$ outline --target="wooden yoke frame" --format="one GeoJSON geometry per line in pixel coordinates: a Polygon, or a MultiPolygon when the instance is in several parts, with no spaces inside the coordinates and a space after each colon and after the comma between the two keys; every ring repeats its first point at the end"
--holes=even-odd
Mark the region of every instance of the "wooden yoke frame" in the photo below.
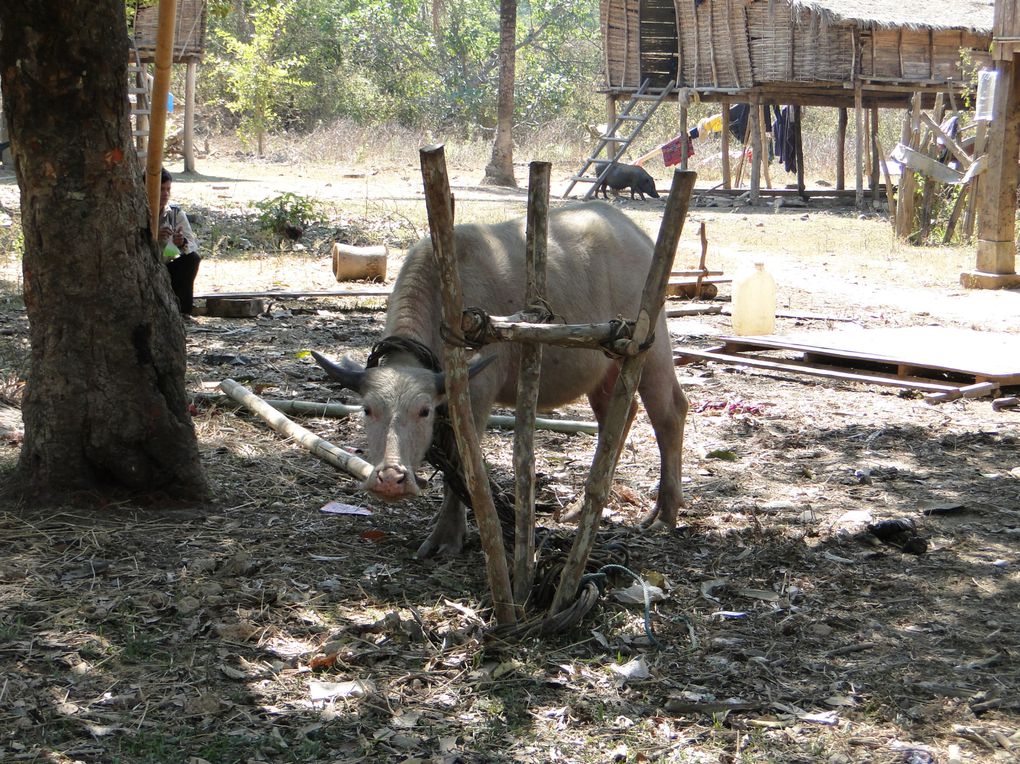
{"type": "Polygon", "coordinates": [[[476,312],[464,313],[453,235],[453,215],[443,145],[422,147],[420,158],[430,230],[441,278],[444,322],[451,327],[460,326],[462,333],[482,342],[513,341],[525,343],[518,383],[517,420],[514,454],[516,498],[516,544],[512,595],[502,536],[471,415],[465,348],[447,341],[443,350],[450,414],[481,537],[497,626],[512,626],[523,616],[534,573],[534,430],[542,344],[605,350],[608,346],[624,360],[610,401],[604,427],[600,428],[596,452],[586,484],[578,530],[549,612],[551,616],[567,608],[577,595],[584,569],[594,544],[602,510],[606,502],[625,435],[629,412],[644,363],[642,348],[652,331],[665,301],[668,281],[697,173],[676,170],[637,316],[634,321],[621,322],[564,326],[539,323],[540,304],[545,290],[545,268],[550,164],[541,162],[531,163],[528,209],[526,309],[517,315],[480,324],[476,312]]]}

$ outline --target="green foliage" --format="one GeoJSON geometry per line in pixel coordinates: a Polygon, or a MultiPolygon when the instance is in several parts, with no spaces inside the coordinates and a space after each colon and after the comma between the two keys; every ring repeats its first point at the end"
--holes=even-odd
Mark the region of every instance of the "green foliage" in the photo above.
{"type": "Polygon", "coordinates": [[[282,41],[285,37],[287,22],[295,7],[295,2],[276,3],[265,0],[253,4],[250,33],[243,38],[220,27],[214,31],[222,51],[209,58],[213,74],[221,79],[225,107],[238,118],[238,135],[247,146],[256,143],[261,156],[265,133],[279,126],[281,106],[314,83],[300,78],[299,71],[307,61],[300,55],[281,55],[282,41]]]}
{"type": "Polygon", "coordinates": [[[287,235],[288,228],[302,231],[311,223],[320,218],[319,205],[314,199],[292,193],[286,192],[272,198],[256,202],[255,207],[259,210],[258,223],[262,230],[281,236],[287,235]]]}
{"type": "MultiPolygon", "coordinates": [[[[486,0],[452,0],[424,3],[407,0],[292,0],[281,7],[277,22],[263,0],[249,10],[239,4],[224,15],[210,15],[211,39],[218,47],[215,73],[202,71],[202,93],[206,103],[225,106],[236,120],[246,119],[251,123],[239,128],[248,133],[259,126],[307,129],[346,118],[362,125],[396,122],[404,126],[455,132],[461,137],[486,136],[495,123],[498,68],[499,4],[486,0]],[[286,71],[276,83],[259,83],[258,92],[265,100],[260,113],[246,81],[286,63],[286,71]],[[314,83],[314,87],[288,87],[287,81],[314,83]],[[257,116],[272,111],[275,121],[257,116]]],[[[580,0],[519,0],[516,105],[516,123],[536,125],[564,116],[584,123],[599,113],[600,51],[598,5],[580,0]]]]}

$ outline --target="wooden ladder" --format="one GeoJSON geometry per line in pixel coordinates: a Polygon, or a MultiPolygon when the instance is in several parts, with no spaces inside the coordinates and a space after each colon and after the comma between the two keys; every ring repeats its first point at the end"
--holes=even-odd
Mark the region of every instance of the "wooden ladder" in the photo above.
{"type": "Polygon", "coordinates": [[[603,179],[624,154],[663,101],[675,89],[675,81],[671,81],[661,88],[652,88],[649,79],[645,79],[604,135],[600,136],[590,155],[573,178],[563,194],[563,198],[567,198],[577,183],[592,183],[584,198],[589,199],[593,197],[603,179]],[[608,162],[600,171],[593,175],[587,174],[597,161],[608,162]]]}
{"type": "Polygon", "coordinates": [[[149,133],[149,120],[151,113],[151,78],[146,68],[141,62],[140,54],[133,38],[129,38],[131,59],[128,65],[129,82],[128,88],[130,115],[133,121],[132,135],[135,139],[140,156],[144,156],[146,150],[149,133]]]}

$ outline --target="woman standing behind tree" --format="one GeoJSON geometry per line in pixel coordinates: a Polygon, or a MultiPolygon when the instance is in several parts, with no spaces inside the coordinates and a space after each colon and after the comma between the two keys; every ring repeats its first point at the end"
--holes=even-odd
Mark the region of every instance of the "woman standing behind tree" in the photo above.
{"type": "Polygon", "coordinates": [[[201,259],[198,253],[198,241],[191,227],[187,216],[178,205],[169,204],[172,182],[172,177],[166,169],[161,169],[160,212],[158,236],[158,244],[167,260],[167,267],[170,274],[172,288],[178,300],[181,315],[191,316],[193,308],[193,287],[201,259]]]}

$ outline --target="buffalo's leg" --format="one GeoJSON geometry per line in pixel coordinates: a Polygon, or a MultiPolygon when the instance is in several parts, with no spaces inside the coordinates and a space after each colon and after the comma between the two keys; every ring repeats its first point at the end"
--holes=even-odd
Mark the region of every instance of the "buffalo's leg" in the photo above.
{"type": "Polygon", "coordinates": [[[447,489],[440,509],[436,516],[432,531],[416,552],[416,557],[422,559],[437,554],[444,556],[455,556],[460,554],[463,548],[467,530],[466,515],[466,508],[451,490],[447,489]]]}
{"type": "Polygon", "coordinates": [[[661,528],[672,528],[676,526],[678,511],[683,504],[681,477],[684,428],[689,406],[689,401],[676,379],[674,367],[667,346],[665,358],[649,359],[639,387],[640,394],[655,434],[660,454],[660,475],[659,490],[655,508],[641,522],[642,527],[661,528]]]}

